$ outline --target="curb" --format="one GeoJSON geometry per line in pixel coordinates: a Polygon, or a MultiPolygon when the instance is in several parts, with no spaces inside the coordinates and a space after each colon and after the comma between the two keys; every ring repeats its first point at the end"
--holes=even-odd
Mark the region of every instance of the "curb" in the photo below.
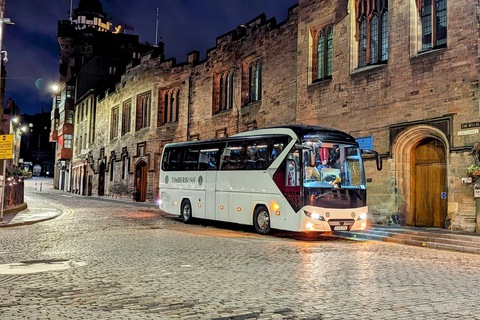
{"type": "Polygon", "coordinates": [[[30,225],[50,220],[57,218],[62,215],[66,213],[65,212],[64,210],[57,209],[55,210],[60,210],[60,213],[56,215],[46,218],[28,221],[22,222],[13,223],[5,224],[0,224],[0,228],[9,227],[14,227],[21,226],[30,225]]]}
{"type": "Polygon", "coordinates": [[[26,202],[25,202],[21,204],[10,208],[3,211],[4,215],[13,213],[17,213],[23,210],[27,209],[28,206],[26,202]]]}

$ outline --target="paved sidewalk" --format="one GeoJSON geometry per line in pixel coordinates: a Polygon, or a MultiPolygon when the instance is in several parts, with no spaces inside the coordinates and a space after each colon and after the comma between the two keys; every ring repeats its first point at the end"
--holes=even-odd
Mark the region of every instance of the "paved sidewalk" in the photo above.
{"type": "Polygon", "coordinates": [[[63,210],[53,207],[50,205],[41,203],[34,200],[35,194],[33,193],[47,192],[53,188],[53,179],[51,178],[33,177],[35,178],[24,180],[24,201],[27,206],[27,208],[18,212],[4,214],[3,220],[0,224],[0,227],[10,227],[31,224],[52,219],[58,217],[63,214],[63,210]]]}
{"type": "MultiPolygon", "coordinates": [[[[51,178],[34,177],[34,178],[24,180],[24,200],[27,205],[27,208],[15,213],[4,214],[2,223],[0,221],[0,227],[10,227],[31,224],[56,218],[64,214],[63,210],[35,201],[35,198],[42,193],[58,193],[64,196],[81,197],[85,196],[70,193],[59,190],[53,189],[53,179],[51,178]]],[[[155,204],[131,202],[111,199],[98,197],[87,197],[93,200],[126,204],[138,207],[156,208],[155,204]]]]}

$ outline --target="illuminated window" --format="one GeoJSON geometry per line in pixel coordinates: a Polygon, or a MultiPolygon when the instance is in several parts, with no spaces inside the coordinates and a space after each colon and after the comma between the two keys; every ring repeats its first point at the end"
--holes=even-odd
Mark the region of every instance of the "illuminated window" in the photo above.
{"type": "Polygon", "coordinates": [[[363,67],[367,65],[375,64],[385,62],[388,60],[388,0],[357,0],[357,40],[359,45],[358,60],[358,66],[363,67]]]}
{"type": "Polygon", "coordinates": [[[71,134],[67,134],[63,135],[64,137],[64,148],[71,149],[72,147],[72,138],[73,138],[71,134]]]}

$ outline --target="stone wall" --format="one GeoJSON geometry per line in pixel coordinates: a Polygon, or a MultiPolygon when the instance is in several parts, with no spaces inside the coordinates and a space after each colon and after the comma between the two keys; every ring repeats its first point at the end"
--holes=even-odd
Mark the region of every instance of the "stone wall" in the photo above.
{"type": "Polygon", "coordinates": [[[388,63],[358,68],[356,64],[357,55],[354,1],[325,1],[299,0],[297,79],[298,122],[333,127],[347,132],[356,137],[373,136],[373,148],[381,153],[385,161],[384,170],[377,172],[372,161],[366,162],[367,176],[372,180],[368,184],[369,201],[374,223],[396,222],[405,204],[404,199],[409,197],[409,185],[399,173],[404,163],[397,162],[393,151],[397,141],[392,139],[392,128],[399,124],[406,124],[405,129],[421,124],[429,125],[433,133],[439,126],[435,119],[442,117],[449,118],[444,141],[447,147],[447,169],[448,215],[452,222],[452,228],[473,231],[475,212],[472,185],[462,185],[461,178],[466,176],[466,169],[472,160],[468,151],[474,143],[479,142],[479,135],[458,135],[462,124],[479,120],[478,86],[478,9],[475,1],[462,2],[461,7],[458,1],[448,1],[447,10],[448,39],[446,47],[423,52],[419,52],[420,31],[418,25],[418,12],[416,1],[388,1],[389,37],[388,63]],[[313,83],[311,77],[311,63],[312,48],[311,29],[333,23],[333,79],[313,83]]]}
{"type": "Polygon", "coordinates": [[[260,127],[295,123],[295,115],[291,110],[295,110],[296,100],[296,17],[295,8],[291,8],[288,19],[280,24],[273,19],[268,20],[262,15],[228,33],[217,38],[217,45],[208,51],[206,59],[199,62],[197,51],[188,54],[186,63],[177,64],[175,59],[165,60],[160,57],[153,57],[149,54],[142,56],[140,65],[127,67],[127,71],[113,92],[108,92],[97,101],[96,114],[95,142],[91,147],[94,163],[91,171],[93,186],[93,195],[98,195],[100,164],[105,163],[105,196],[118,199],[133,200],[135,189],[135,165],[141,161],[146,161],[148,170],[147,194],[146,201],[153,203],[156,199],[158,192],[158,181],[162,146],[169,142],[186,141],[192,137],[202,139],[212,139],[221,131],[228,136],[246,130],[247,126],[253,123],[260,127]],[[233,85],[233,108],[218,113],[214,113],[214,99],[215,75],[227,69],[234,69],[235,79],[233,85]],[[242,102],[245,92],[244,85],[246,72],[245,65],[255,59],[260,59],[262,63],[262,100],[247,104],[242,102]],[[132,99],[131,122],[131,132],[110,139],[112,108],[119,106],[121,111],[123,102],[132,99]],[[163,101],[159,94],[171,88],[179,88],[179,121],[171,123],[162,123],[158,119],[163,117],[163,101]],[[137,95],[151,91],[150,126],[135,131],[137,95]],[[130,164],[127,177],[123,178],[123,160],[121,156],[126,149],[130,164]],[[145,152],[141,154],[137,152],[137,146],[145,142],[145,152]],[[113,178],[111,178],[112,160],[115,166],[113,178]],[[102,148],[104,156],[100,156],[102,148]]]}

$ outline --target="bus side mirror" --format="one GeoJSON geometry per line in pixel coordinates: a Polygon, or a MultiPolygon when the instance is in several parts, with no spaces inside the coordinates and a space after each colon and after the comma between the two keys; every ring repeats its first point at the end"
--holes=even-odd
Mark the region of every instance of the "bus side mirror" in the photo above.
{"type": "Polygon", "coordinates": [[[361,149],[361,153],[364,154],[373,154],[375,157],[377,169],[379,171],[383,170],[382,169],[383,165],[381,157],[379,153],[373,150],[363,149],[361,149]]]}

